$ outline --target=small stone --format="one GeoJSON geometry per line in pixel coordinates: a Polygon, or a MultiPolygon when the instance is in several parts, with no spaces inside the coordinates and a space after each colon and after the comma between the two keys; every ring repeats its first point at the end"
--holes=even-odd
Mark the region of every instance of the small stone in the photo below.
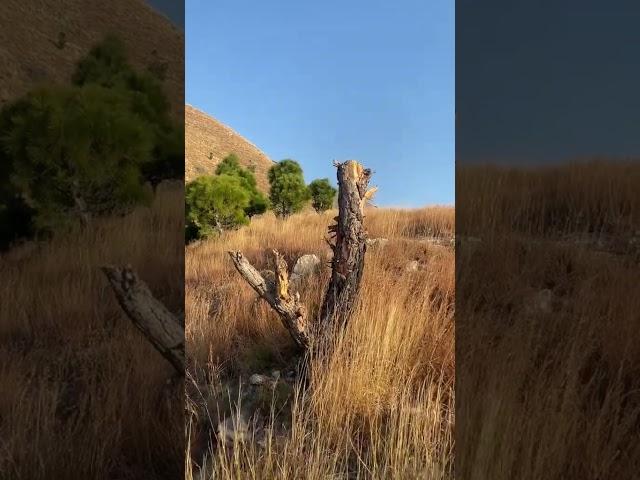
{"type": "Polygon", "coordinates": [[[278,370],[273,370],[271,373],[272,377],[276,380],[278,380],[280,378],[281,374],[282,373],[278,370]]]}
{"type": "Polygon", "coordinates": [[[262,385],[268,382],[268,377],[265,376],[260,374],[254,374],[250,377],[249,381],[251,385],[257,386],[262,385]]]}
{"type": "Polygon", "coordinates": [[[409,262],[408,262],[406,266],[405,267],[405,271],[410,272],[414,272],[419,270],[419,263],[417,260],[413,260],[409,262]]]}
{"type": "Polygon", "coordinates": [[[238,418],[226,418],[221,422],[218,423],[216,431],[219,442],[225,442],[228,444],[232,444],[235,442],[239,442],[244,441],[247,436],[248,430],[248,426],[245,420],[242,417],[238,418]]]}
{"type": "Polygon", "coordinates": [[[544,289],[537,292],[531,296],[529,302],[526,306],[526,311],[531,314],[541,313],[546,314],[551,313],[553,309],[554,293],[549,289],[544,289]]]}
{"type": "Polygon", "coordinates": [[[367,238],[366,243],[368,246],[384,248],[388,242],[388,238],[371,238],[373,239],[368,239],[367,238]]]}
{"type": "Polygon", "coordinates": [[[535,300],[536,309],[544,313],[548,313],[551,312],[552,308],[553,292],[549,289],[544,289],[537,293],[535,300]]]}

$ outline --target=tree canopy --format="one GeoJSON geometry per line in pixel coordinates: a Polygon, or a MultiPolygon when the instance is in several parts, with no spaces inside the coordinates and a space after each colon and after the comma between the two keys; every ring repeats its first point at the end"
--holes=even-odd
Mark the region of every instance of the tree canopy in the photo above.
{"type": "Polygon", "coordinates": [[[51,87],[33,92],[26,97],[17,112],[11,116],[11,123],[3,140],[7,154],[13,161],[12,181],[32,208],[36,210],[36,227],[43,229],[53,228],[74,217],[86,220],[87,216],[106,213],[144,200],[145,196],[140,176],[140,167],[150,160],[153,146],[153,138],[144,121],[129,109],[128,98],[115,91],[94,84],[81,87],[51,87]]]}
{"type": "Polygon", "coordinates": [[[230,154],[216,167],[216,175],[221,175],[225,174],[235,176],[239,178],[243,186],[250,194],[250,200],[249,205],[245,211],[248,217],[264,213],[267,209],[269,205],[267,198],[258,190],[255,176],[253,172],[240,166],[238,157],[234,154],[230,154]]]}
{"type": "Polygon", "coordinates": [[[187,184],[185,196],[186,210],[186,240],[206,238],[225,229],[233,229],[250,222],[246,210],[250,203],[250,192],[244,187],[240,178],[234,175],[223,174],[212,176],[202,176],[187,184]]]}
{"type": "Polygon", "coordinates": [[[128,64],[123,44],[116,37],[108,37],[79,61],[70,85],[43,85],[4,107],[0,114],[0,217],[14,224],[2,230],[0,244],[37,232],[46,232],[78,219],[85,222],[94,215],[125,211],[133,205],[150,199],[150,193],[143,185],[148,180],[154,188],[163,179],[184,177],[184,129],[171,118],[167,98],[158,79],[148,72],[138,73],[128,64]]]}
{"type": "Polygon", "coordinates": [[[316,212],[323,212],[332,208],[337,191],[329,182],[328,178],[324,178],[322,179],[317,179],[311,182],[309,186],[309,190],[312,202],[312,205],[316,212]]]}
{"type": "Polygon", "coordinates": [[[254,174],[249,170],[241,167],[238,158],[235,154],[229,154],[217,167],[214,175],[199,177],[187,185],[187,191],[185,200],[187,215],[186,236],[187,240],[206,238],[223,230],[232,229],[248,224],[253,215],[264,213],[268,207],[268,202],[264,195],[258,190],[254,174]]]}
{"type": "Polygon", "coordinates": [[[302,169],[296,161],[289,159],[285,159],[270,168],[268,174],[268,178],[270,185],[270,199],[272,207],[277,216],[283,218],[297,212],[301,211],[304,205],[310,198],[308,189],[305,183],[302,169]]]}

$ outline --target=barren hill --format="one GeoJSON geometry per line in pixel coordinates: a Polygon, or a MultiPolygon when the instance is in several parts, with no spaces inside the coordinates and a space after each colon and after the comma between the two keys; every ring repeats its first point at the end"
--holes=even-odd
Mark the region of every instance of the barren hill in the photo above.
{"type": "Polygon", "coordinates": [[[213,173],[217,164],[230,153],[235,153],[244,167],[254,167],[258,186],[263,192],[268,190],[267,172],[274,162],[255,146],[236,132],[205,113],[187,104],[185,108],[185,174],[186,180],[191,180],[200,175],[213,173]]]}
{"type": "Polygon", "coordinates": [[[114,33],[122,39],[127,47],[130,63],[141,70],[153,63],[168,65],[164,82],[166,91],[170,97],[175,114],[181,116],[184,103],[184,34],[164,16],[153,9],[142,0],[1,0],[0,5],[0,16],[2,23],[0,30],[0,106],[25,93],[36,85],[46,82],[65,83],[69,81],[77,61],[108,33],[114,33]],[[57,45],[60,35],[64,35],[64,45],[57,45]]]}

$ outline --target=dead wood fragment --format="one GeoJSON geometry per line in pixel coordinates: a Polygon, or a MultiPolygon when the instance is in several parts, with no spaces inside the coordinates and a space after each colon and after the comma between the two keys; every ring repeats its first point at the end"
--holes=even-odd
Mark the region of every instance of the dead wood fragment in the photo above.
{"type": "Polygon", "coordinates": [[[119,304],[133,323],[151,343],[172,365],[180,376],[184,376],[185,368],[185,333],[184,328],[173,314],[159,301],[155,298],[148,287],[133,271],[130,266],[124,268],[105,266],[102,270],[111,284],[119,304]]]}
{"type": "Polygon", "coordinates": [[[309,346],[309,337],[307,329],[307,316],[305,307],[300,303],[299,294],[292,295],[289,291],[288,267],[286,261],[277,251],[273,250],[275,278],[275,283],[265,279],[251,264],[241,252],[229,252],[235,267],[242,276],[256,292],[262,298],[278,313],[284,325],[297,345],[304,350],[309,346]]]}

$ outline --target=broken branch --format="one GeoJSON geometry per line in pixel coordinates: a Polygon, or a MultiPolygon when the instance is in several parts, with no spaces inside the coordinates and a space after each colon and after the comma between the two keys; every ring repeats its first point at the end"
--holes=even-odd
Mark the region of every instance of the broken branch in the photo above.
{"type": "Polygon", "coordinates": [[[289,288],[288,272],[286,261],[277,251],[273,250],[275,270],[275,283],[268,281],[251,264],[241,252],[228,252],[236,268],[241,275],[260,297],[264,299],[279,315],[284,326],[288,331],[296,344],[303,350],[307,349],[310,341],[306,323],[306,310],[299,300],[299,295],[290,295],[289,288]]]}
{"type": "Polygon", "coordinates": [[[102,270],[110,283],[114,291],[119,304],[134,324],[160,353],[170,362],[180,376],[184,376],[185,367],[184,328],[169,310],[159,301],[155,298],[146,284],[140,280],[130,267],[120,268],[105,265],[102,270]]]}

